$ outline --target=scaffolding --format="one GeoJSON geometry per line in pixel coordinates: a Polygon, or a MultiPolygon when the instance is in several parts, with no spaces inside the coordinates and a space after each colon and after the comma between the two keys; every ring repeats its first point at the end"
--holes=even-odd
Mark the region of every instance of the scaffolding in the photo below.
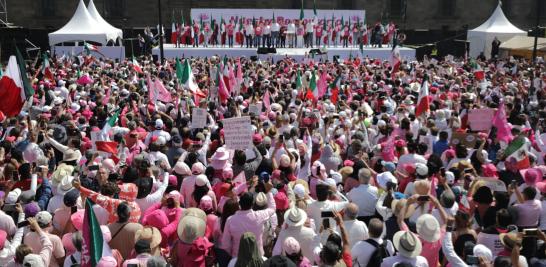
{"type": "Polygon", "coordinates": [[[0,0],[0,27],[10,28],[13,27],[13,23],[8,22],[8,15],[7,0],[0,0]]]}

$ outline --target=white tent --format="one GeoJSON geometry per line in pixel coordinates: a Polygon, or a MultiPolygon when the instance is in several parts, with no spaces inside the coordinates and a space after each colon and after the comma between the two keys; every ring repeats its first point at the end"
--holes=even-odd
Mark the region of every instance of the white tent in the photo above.
{"type": "Polygon", "coordinates": [[[470,43],[469,55],[472,57],[476,57],[482,52],[484,52],[485,56],[489,57],[491,53],[491,44],[495,37],[502,42],[508,40],[517,35],[526,35],[526,32],[523,31],[511,24],[504,14],[501,7],[500,1],[497,7],[489,19],[477,28],[468,31],[467,35],[467,39],[470,43]]]}
{"type": "Polygon", "coordinates": [[[99,29],[100,28],[107,32],[108,35],[107,38],[109,40],[123,39],[123,33],[121,29],[116,28],[103,19],[103,18],[99,13],[97,10],[93,0],[91,0],[89,3],[87,8],[89,13],[94,20],[96,20],[99,25],[99,29]]]}
{"type": "Polygon", "coordinates": [[[110,41],[116,41],[117,38],[121,36],[114,33],[105,28],[91,16],[82,0],[80,0],[79,4],[73,16],[68,23],[58,30],[49,34],[49,42],[50,46],[65,42],[87,41],[91,41],[106,45],[110,41]]]}

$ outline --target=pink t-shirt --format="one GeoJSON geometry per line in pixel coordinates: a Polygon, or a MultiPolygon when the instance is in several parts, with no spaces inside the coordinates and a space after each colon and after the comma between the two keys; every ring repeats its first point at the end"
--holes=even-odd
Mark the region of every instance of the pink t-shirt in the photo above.
{"type": "MultiPolygon", "coordinates": [[[[419,238],[422,244],[422,248],[421,255],[419,256],[425,257],[427,261],[429,266],[438,266],[439,260],[439,252],[442,248],[442,240],[443,240],[446,233],[445,228],[441,228],[440,233],[440,238],[435,242],[429,242],[425,240],[423,240],[419,235],[419,238]]],[[[409,231],[409,229],[405,223],[403,223],[401,230],[405,231],[409,231]]]]}

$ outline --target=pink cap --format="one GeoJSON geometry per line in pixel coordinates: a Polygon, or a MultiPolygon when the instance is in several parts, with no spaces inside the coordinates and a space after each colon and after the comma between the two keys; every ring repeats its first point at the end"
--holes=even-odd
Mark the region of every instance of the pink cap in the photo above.
{"type": "Polygon", "coordinates": [[[489,163],[482,166],[482,170],[483,176],[488,177],[492,177],[496,178],[498,177],[497,173],[497,169],[494,164],[489,163]]]}
{"type": "Polygon", "coordinates": [[[203,210],[204,211],[208,211],[213,209],[213,202],[211,197],[207,195],[206,195],[202,197],[200,201],[199,208],[203,210]]]}
{"type": "Polygon", "coordinates": [[[289,237],[285,239],[282,246],[283,250],[286,255],[293,255],[300,252],[301,248],[299,242],[293,237],[289,237]]]}
{"type": "Polygon", "coordinates": [[[146,215],[142,220],[142,224],[146,226],[151,226],[155,227],[159,229],[162,229],[169,224],[169,221],[164,211],[160,209],[158,209],[146,215]]]}
{"type": "Polygon", "coordinates": [[[71,221],[74,227],[79,231],[81,231],[83,227],[84,214],[84,210],[82,208],[75,213],[71,215],[71,221]]]}

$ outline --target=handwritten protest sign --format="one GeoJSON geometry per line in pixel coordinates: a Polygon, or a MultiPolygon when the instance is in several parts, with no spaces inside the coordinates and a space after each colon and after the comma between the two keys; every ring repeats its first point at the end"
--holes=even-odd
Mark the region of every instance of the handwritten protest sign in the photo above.
{"type": "Polygon", "coordinates": [[[491,129],[493,123],[492,122],[495,111],[494,109],[471,109],[468,115],[468,121],[472,130],[475,131],[487,131],[491,129]]]}
{"type": "Polygon", "coordinates": [[[453,134],[452,132],[451,140],[450,144],[454,146],[460,143],[464,144],[465,146],[469,148],[473,148],[475,145],[478,139],[478,135],[476,134],[466,133],[454,132],[453,134]]]}
{"type": "Polygon", "coordinates": [[[262,102],[255,104],[250,104],[249,107],[249,114],[258,115],[261,113],[262,107],[262,102]]]}
{"type": "Polygon", "coordinates": [[[205,128],[207,117],[207,113],[205,109],[199,108],[194,108],[192,111],[192,119],[191,128],[205,128]]]}
{"type": "Polygon", "coordinates": [[[500,180],[493,178],[482,177],[478,177],[474,182],[480,184],[476,186],[486,186],[490,188],[492,192],[507,192],[507,188],[505,184],[502,180],[500,180]]]}
{"type": "Polygon", "coordinates": [[[226,119],[223,120],[224,137],[226,146],[229,149],[234,149],[243,150],[252,147],[252,136],[253,134],[249,115],[244,117],[241,117],[226,119]]]}

